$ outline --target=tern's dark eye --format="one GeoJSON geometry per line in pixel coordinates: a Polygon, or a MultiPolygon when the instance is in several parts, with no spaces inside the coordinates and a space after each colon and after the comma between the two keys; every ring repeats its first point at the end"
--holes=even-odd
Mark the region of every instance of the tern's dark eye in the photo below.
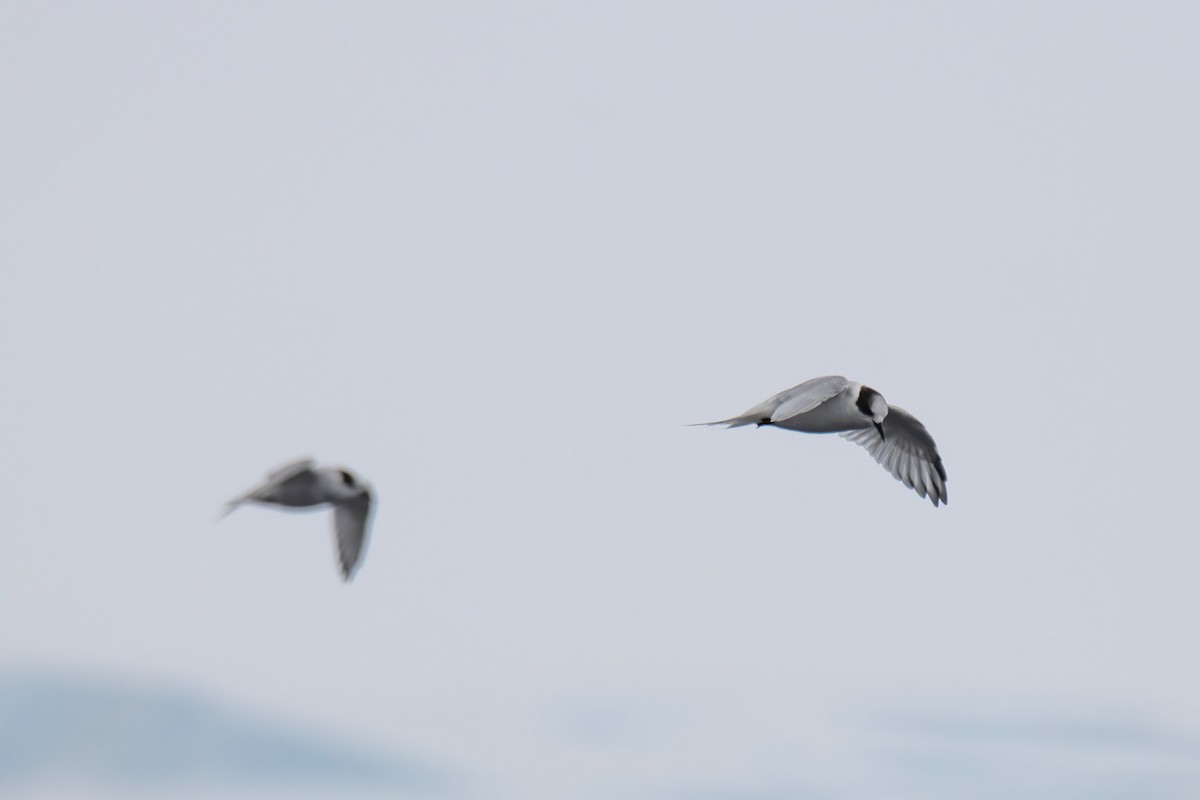
{"type": "Polygon", "coordinates": [[[351,488],[355,487],[355,481],[352,475],[345,470],[339,470],[342,480],[344,484],[351,488]]]}

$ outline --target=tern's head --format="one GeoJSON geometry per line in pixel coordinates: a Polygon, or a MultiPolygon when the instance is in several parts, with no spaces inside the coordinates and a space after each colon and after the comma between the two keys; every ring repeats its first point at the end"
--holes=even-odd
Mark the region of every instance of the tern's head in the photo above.
{"type": "Polygon", "coordinates": [[[360,495],[369,488],[363,481],[347,469],[335,468],[326,468],[325,472],[327,477],[325,481],[326,489],[333,498],[333,502],[340,502],[360,495]]]}
{"type": "Polygon", "coordinates": [[[887,402],[879,392],[865,385],[860,387],[858,396],[856,400],[856,406],[863,415],[870,419],[883,438],[884,436],[882,424],[887,415],[889,408],[887,402]]]}

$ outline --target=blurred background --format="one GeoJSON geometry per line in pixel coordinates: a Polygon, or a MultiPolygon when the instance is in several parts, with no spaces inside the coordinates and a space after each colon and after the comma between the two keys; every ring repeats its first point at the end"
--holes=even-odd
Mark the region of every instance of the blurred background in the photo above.
{"type": "Polygon", "coordinates": [[[0,477],[6,557],[0,560],[0,795],[17,798],[441,797],[690,800],[1053,798],[1184,800],[1200,796],[1200,652],[1195,511],[1200,171],[1200,10],[1188,3],[289,3],[7,2],[0,6],[0,477]],[[685,427],[733,415],[804,379],[833,372],[866,382],[918,416],[936,437],[949,475],[950,506],[936,510],[839,437],[685,427]],[[379,502],[363,567],[347,586],[334,567],[329,516],[247,508],[216,524],[222,503],[283,462],[306,455],[350,467],[373,483],[379,502]]]}

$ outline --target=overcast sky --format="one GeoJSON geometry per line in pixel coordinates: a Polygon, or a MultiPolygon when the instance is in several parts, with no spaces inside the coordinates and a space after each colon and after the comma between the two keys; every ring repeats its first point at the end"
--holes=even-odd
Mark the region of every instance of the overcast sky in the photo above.
{"type": "MultiPolygon", "coordinates": [[[[931,728],[956,745],[973,740],[945,720],[1000,730],[1042,754],[1045,731],[1144,731],[1139,767],[1086,751],[1067,768],[1034,759],[1048,798],[1082,786],[1134,785],[1129,797],[1193,798],[1200,779],[1179,748],[1200,750],[1196,479],[1200,255],[1200,11],[1188,3],[532,3],[4,3],[0,10],[0,472],[6,557],[0,560],[0,662],[60,665],[183,685],[488,776],[491,797],[698,796],[983,797],[967,784],[903,784],[881,739],[951,763],[919,743],[931,728]],[[686,428],[734,414],[808,377],[836,373],[868,383],[926,423],[944,456],[951,505],[935,510],[845,440],[775,430],[686,428]],[[305,454],[351,467],[374,483],[379,501],[371,543],[354,583],[337,580],[327,514],[293,515],[249,507],[215,525],[221,504],[280,463],[305,454]]],[[[1027,770],[981,748],[996,774],[1027,770]]]]}

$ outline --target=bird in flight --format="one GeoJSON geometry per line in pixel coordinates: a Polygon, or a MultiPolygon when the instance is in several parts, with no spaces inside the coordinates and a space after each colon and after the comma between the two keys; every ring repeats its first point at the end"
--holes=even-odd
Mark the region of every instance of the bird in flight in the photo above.
{"type": "Polygon", "coordinates": [[[773,396],[736,417],[700,425],[726,425],[731,428],[748,425],[771,426],[808,433],[838,433],[844,438],[864,447],[872,457],[895,477],[937,506],[948,502],[946,488],[947,476],[934,440],[922,423],[902,408],[889,404],[875,389],[839,376],[826,376],[809,380],[773,396]]]}
{"type": "Polygon", "coordinates": [[[343,580],[349,581],[361,557],[367,534],[373,499],[370,486],[348,470],[338,467],[317,467],[313,459],[303,459],[285,465],[269,473],[263,483],[227,503],[222,518],[245,503],[255,503],[294,508],[305,508],[327,505],[333,505],[334,528],[338,561],[343,580]]]}

